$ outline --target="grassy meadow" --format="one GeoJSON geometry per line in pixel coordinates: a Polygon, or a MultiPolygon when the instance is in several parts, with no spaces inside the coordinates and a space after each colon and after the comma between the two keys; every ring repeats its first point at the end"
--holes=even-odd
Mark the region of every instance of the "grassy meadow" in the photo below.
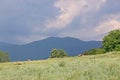
{"type": "Polygon", "coordinates": [[[57,59],[51,59],[43,60],[33,61],[15,62],[4,63],[0,63],[0,80],[120,80],[120,52],[113,52],[109,53],[97,55],[86,56],[76,57],[63,58],[57,59]]]}

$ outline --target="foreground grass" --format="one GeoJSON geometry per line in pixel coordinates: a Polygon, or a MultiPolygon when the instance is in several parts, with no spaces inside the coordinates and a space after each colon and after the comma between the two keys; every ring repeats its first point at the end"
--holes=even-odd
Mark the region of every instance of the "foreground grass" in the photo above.
{"type": "Polygon", "coordinates": [[[21,65],[18,65],[14,63],[1,63],[0,66],[0,80],[120,80],[120,52],[111,52],[113,53],[98,55],[89,56],[75,57],[59,59],[52,59],[37,61],[30,61],[22,62],[21,65]]]}

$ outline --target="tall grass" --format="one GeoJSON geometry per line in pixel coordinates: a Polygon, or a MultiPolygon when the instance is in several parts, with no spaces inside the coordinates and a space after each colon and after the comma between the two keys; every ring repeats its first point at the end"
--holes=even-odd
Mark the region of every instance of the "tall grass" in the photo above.
{"type": "Polygon", "coordinates": [[[52,59],[37,61],[30,61],[22,62],[21,65],[17,65],[13,63],[1,63],[0,66],[0,80],[120,80],[120,52],[111,52],[113,53],[99,55],[89,56],[75,57],[59,59],[52,59]]]}

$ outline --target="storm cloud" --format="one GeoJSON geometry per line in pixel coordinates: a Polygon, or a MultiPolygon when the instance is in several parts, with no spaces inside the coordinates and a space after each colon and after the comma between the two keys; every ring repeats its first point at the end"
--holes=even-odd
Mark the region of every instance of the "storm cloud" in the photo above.
{"type": "Polygon", "coordinates": [[[120,4],[119,6],[120,1],[118,0],[8,0],[1,0],[0,3],[0,41],[4,42],[22,44],[38,40],[52,36],[64,37],[68,36],[78,38],[82,40],[102,40],[102,38],[104,35],[105,34],[111,30],[116,29],[120,29],[120,4]]]}

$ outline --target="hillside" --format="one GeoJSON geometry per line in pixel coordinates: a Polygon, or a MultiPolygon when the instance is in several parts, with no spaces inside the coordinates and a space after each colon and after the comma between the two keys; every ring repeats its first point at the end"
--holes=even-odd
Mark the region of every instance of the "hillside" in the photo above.
{"type": "Polygon", "coordinates": [[[110,52],[112,53],[108,53],[100,55],[83,56],[81,57],[73,57],[58,59],[51,59],[35,61],[16,62],[8,63],[0,63],[0,80],[120,80],[120,52],[110,52]],[[18,64],[19,63],[21,64],[18,64]]]}
{"type": "Polygon", "coordinates": [[[50,51],[54,48],[63,49],[71,56],[77,55],[83,52],[84,51],[94,48],[102,47],[101,46],[102,42],[100,41],[82,41],[78,39],[69,37],[62,38],[56,37],[49,37],[49,38],[33,42],[23,45],[17,45],[9,44],[1,43],[0,46],[0,50],[7,52],[8,52],[11,58],[11,61],[21,61],[31,59],[33,60],[46,59],[49,57],[50,53],[50,51]]]}

